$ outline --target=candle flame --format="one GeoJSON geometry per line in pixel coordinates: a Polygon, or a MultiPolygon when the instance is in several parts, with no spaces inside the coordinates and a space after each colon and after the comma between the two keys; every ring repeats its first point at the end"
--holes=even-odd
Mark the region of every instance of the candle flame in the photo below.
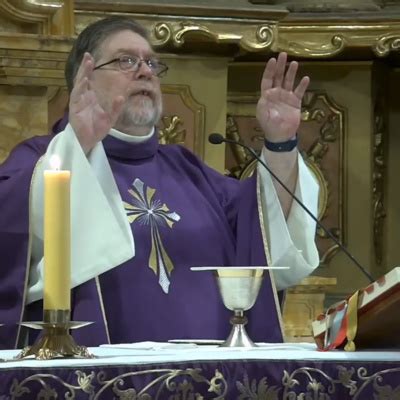
{"type": "Polygon", "coordinates": [[[61,160],[59,156],[55,154],[54,154],[50,157],[49,162],[50,165],[53,170],[60,170],[61,162],[61,160]]]}

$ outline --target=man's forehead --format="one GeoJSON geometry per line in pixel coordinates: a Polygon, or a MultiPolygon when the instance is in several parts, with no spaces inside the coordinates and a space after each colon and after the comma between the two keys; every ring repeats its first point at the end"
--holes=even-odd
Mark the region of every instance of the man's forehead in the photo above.
{"type": "Polygon", "coordinates": [[[126,52],[135,54],[138,53],[143,53],[147,55],[153,55],[154,52],[149,42],[143,37],[137,33],[132,31],[127,30],[123,30],[112,34],[107,38],[103,42],[101,46],[102,50],[108,53],[117,53],[126,52]]]}

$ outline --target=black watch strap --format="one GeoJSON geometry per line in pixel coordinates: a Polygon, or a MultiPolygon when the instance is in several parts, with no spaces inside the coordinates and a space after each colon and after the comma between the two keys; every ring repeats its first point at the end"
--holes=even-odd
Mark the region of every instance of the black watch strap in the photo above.
{"type": "Polygon", "coordinates": [[[271,151],[276,152],[289,152],[293,150],[297,145],[298,143],[297,135],[296,133],[296,137],[287,141],[283,142],[271,142],[266,139],[264,139],[264,143],[266,148],[271,151]]]}

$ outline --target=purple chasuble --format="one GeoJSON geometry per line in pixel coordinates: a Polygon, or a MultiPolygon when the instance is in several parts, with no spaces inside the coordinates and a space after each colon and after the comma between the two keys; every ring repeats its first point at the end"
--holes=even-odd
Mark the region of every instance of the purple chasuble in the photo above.
{"type": "MultiPolygon", "coordinates": [[[[135,240],[135,257],[121,265],[100,275],[98,280],[93,279],[72,290],[72,315],[74,320],[95,321],[93,325],[73,332],[80,344],[95,345],[107,342],[107,329],[112,343],[143,341],[165,341],[169,339],[225,339],[231,330],[229,319],[232,313],[223,306],[212,272],[191,272],[190,266],[266,265],[257,205],[255,176],[242,182],[225,177],[208,167],[184,147],[173,145],[159,145],[156,136],[140,144],[128,143],[110,136],[106,137],[103,144],[120,193],[135,240]]],[[[0,169],[0,198],[7,211],[6,221],[0,220],[1,253],[0,322],[18,323],[24,307],[24,288],[27,271],[26,263],[28,240],[28,197],[31,174],[36,161],[44,151],[51,137],[30,139],[13,152],[9,159],[0,169]]],[[[264,280],[256,305],[247,314],[249,318],[247,329],[251,338],[256,341],[281,342],[282,338],[271,282],[268,275],[264,280]]],[[[6,335],[2,335],[0,327],[0,339],[3,347],[14,347],[17,330],[13,327],[5,329],[6,335]]],[[[42,300],[27,307],[26,318],[33,320],[41,318],[42,300]]]]}

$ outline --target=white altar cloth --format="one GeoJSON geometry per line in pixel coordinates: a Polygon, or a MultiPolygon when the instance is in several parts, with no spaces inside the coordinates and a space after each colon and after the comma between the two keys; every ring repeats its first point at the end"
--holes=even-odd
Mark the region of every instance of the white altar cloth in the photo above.
{"type": "Polygon", "coordinates": [[[315,344],[307,343],[294,343],[272,344],[262,343],[259,347],[247,349],[241,348],[224,348],[213,345],[178,344],[150,342],[142,342],[130,344],[108,345],[88,349],[97,358],[87,359],[58,359],[41,361],[32,359],[16,360],[14,358],[20,350],[6,350],[0,351],[0,358],[6,361],[0,363],[0,369],[19,368],[45,368],[77,366],[81,367],[88,366],[147,364],[193,361],[238,360],[316,360],[337,362],[338,361],[400,361],[400,350],[384,350],[347,352],[340,350],[325,352],[318,351],[315,344]]]}

